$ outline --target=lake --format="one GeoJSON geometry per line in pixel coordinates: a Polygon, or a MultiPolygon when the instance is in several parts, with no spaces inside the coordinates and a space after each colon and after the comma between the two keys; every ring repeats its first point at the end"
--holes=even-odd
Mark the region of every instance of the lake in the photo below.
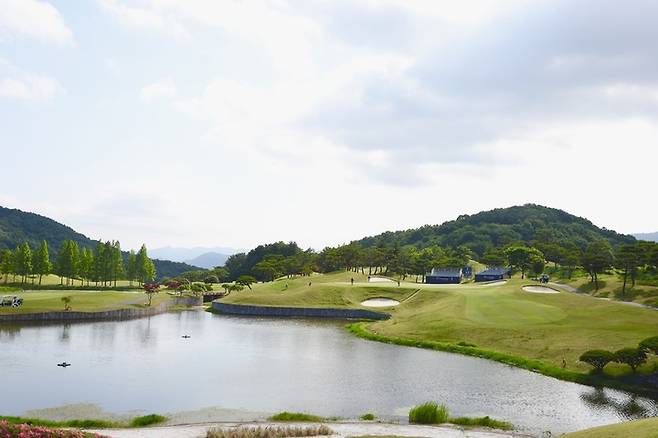
{"type": "Polygon", "coordinates": [[[522,430],[538,434],[549,430],[556,434],[636,418],[658,415],[655,401],[614,390],[600,390],[551,378],[486,360],[446,353],[372,342],[353,337],[343,328],[344,322],[230,317],[199,311],[186,311],[133,320],[66,324],[0,326],[0,415],[21,415],[30,410],[80,403],[93,403],[108,412],[120,414],[132,411],[171,413],[217,406],[254,412],[304,411],[327,416],[355,417],[370,411],[383,418],[404,420],[411,406],[429,400],[445,403],[453,416],[490,416],[512,422],[522,430]],[[73,365],[65,369],[55,366],[63,360],[73,365]]]}

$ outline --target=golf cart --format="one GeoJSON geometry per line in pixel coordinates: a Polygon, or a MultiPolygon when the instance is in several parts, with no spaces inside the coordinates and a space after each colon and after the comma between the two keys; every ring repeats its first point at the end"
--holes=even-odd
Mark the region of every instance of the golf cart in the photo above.
{"type": "Polygon", "coordinates": [[[7,295],[8,296],[3,296],[1,300],[0,301],[0,306],[3,307],[20,307],[23,303],[23,299],[17,296],[13,296],[7,295]]]}

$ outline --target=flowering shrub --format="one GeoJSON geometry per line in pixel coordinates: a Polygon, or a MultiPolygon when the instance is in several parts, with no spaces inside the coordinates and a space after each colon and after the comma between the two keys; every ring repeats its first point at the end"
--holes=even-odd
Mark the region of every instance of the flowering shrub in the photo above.
{"type": "Polygon", "coordinates": [[[71,430],[53,429],[37,426],[32,426],[25,424],[12,424],[4,420],[0,420],[0,438],[103,438],[101,435],[89,433],[77,430],[71,430]]]}

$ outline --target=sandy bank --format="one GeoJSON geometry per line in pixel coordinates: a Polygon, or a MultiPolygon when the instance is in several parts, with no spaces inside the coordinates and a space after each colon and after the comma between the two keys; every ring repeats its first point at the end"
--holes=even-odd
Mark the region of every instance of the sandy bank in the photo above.
{"type": "MultiPolygon", "coordinates": [[[[326,423],[334,432],[333,437],[344,437],[368,435],[375,436],[388,436],[392,435],[414,437],[441,438],[518,438],[531,436],[518,433],[486,430],[468,430],[449,425],[441,426],[425,426],[361,422],[363,423],[326,423]]],[[[206,431],[213,427],[229,428],[241,426],[262,426],[275,425],[275,423],[203,423],[172,426],[134,429],[100,430],[89,430],[113,438],[202,438],[206,436],[206,431]]],[[[319,424],[305,423],[285,423],[285,425],[296,426],[316,426],[319,424]]]]}

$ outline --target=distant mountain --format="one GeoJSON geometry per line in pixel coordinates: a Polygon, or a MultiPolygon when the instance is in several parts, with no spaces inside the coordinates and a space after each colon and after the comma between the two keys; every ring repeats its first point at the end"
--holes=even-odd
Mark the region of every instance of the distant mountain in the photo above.
{"type": "Polygon", "coordinates": [[[658,232],[653,232],[655,233],[642,233],[634,234],[634,237],[639,240],[644,240],[649,241],[658,242],[658,232]]]}
{"type": "Polygon", "coordinates": [[[168,247],[170,246],[149,250],[149,254],[154,257],[181,262],[185,262],[193,260],[205,254],[212,253],[229,256],[236,253],[244,251],[244,250],[225,247],[192,247],[188,248],[184,247],[168,247]]]}
{"type": "Polygon", "coordinates": [[[388,232],[356,241],[365,247],[396,244],[423,247],[435,245],[456,247],[464,244],[480,256],[490,247],[502,246],[514,242],[530,243],[540,237],[557,243],[571,241],[583,249],[594,239],[606,239],[613,247],[625,243],[631,243],[636,240],[634,236],[620,234],[614,231],[598,227],[585,218],[578,217],[561,210],[532,204],[496,209],[471,215],[462,215],[455,220],[446,222],[440,225],[426,225],[419,228],[393,232],[388,232]]]}
{"type": "MultiPolygon", "coordinates": [[[[12,249],[26,241],[35,249],[44,239],[48,243],[52,258],[64,240],[73,240],[81,247],[94,248],[98,242],[89,238],[67,226],[48,218],[34,213],[24,212],[20,210],[0,207],[0,249],[12,249]]],[[[187,271],[198,269],[194,266],[183,263],[166,260],[160,260],[149,251],[149,256],[153,258],[158,278],[176,276],[187,271]]]]}
{"type": "Polygon", "coordinates": [[[186,260],[185,259],[185,263],[207,269],[211,269],[218,266],[223,266],[230,255],[218,253],[219,252],[208,252],[200,255],[192,259],[186,260]]]}

